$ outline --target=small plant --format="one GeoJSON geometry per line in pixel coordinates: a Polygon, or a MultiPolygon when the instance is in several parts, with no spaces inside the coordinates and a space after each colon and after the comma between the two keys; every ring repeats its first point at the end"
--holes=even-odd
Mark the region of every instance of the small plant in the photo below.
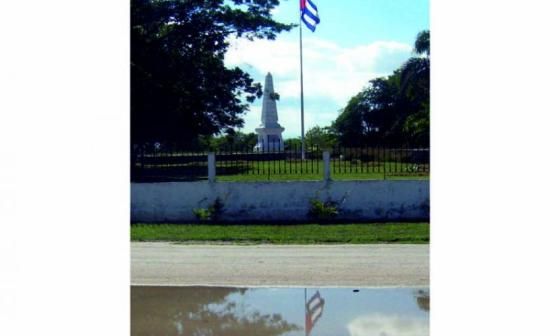
{"type": "Polygon", "coordinates": [[[193,213],[197,219],[197,220],[202,222],[206,222],[211,220],[211,213],[209,209],[203,208],[195,208],[194,210],[193,208],[193,213]]]}
{"type": "Polygon", "coordinates": [[[197,208],[193,209],[193,213],[198,221],[205,222],[214,221],[218,220],[222,213],[224,205],[220,198],[216,198],[212,205],[207,208],[197,208]]]}
{"type": "Polygon", "coordinates": [[[338,214],[337,202],[330,201],[323,202],[318,199],[310,199],[310,205],[309,216],[316,220],[322,221],[326,221],[333,220],[338,214]]]}

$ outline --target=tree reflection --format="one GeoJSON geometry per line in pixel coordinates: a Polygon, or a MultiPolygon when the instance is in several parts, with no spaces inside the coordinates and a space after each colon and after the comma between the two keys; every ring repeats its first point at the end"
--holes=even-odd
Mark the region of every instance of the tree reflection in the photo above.
{"type": "Polygon", "coordinates": [[[264,315],[257,311],[248,313],[244,313],[244,307],[237,302],[229,300],[228,295],[237,293],[243,295],[248,289],[217,287],[131,287],[131,335],[191,335],[196,336],[229,335],[233,336],[250,335],[275,336],[300,329],[297,325],[286,322],[280,314],[264,315]]]}
{"type": "Polygon", "coordinates": [[[419,290],[415,295],[416,300],[418,307],[424,311],[429,312],[430,310],[430,295],[429,291],[419,290]]]}

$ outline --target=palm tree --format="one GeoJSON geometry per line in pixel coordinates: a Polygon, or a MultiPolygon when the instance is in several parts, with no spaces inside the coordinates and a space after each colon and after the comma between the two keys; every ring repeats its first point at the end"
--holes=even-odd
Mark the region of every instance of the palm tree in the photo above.
{"type": "Polygon", "coordinates": [[[408,90],[412,82],[416,82],[419,80],[427,80],[429,84],[430,62],[430,34],[428,29],[417,34],[414,49],[416,56],[409,59],[401,68],[402,71],[401,76],[401,86],[404,91],[408,90]]]}
{"type": "Polygon", "coordinates": [[[429,109],[430,87],[430,34],[428,30],[418,32],[414,47],[415,56],[410,58],[401,68],[401,87],[400,94],[407,97],[405,100],[412,103],[411,109],[418,112],[408,115],[404,123],[404,129],[407,134],[418,142],[428,144],[429,142],[429,109]]]}
{"type": "Polygon", "coordinates": [[[429,30],[424,30],[417,34],[414,50],[416,54],[422,54],[426,53],[429,58],[430,52],[430,34],[429,30]]]}

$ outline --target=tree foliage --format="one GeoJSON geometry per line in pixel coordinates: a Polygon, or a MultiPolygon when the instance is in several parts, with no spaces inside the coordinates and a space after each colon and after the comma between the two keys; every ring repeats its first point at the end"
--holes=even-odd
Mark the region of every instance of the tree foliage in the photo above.
{"type": "Polygon", "coordinates": [[[274,39],[280,32],[288,30],[294,26],[278,23],[271,18],[271,10],[278,5],[279,0],[132,0],[131,6],[131,132],[133,145],[157,142],[165,143],[170,142],[187,144],[195,142],[201,136],[214,135],[243,126],[242,116],[248,108],[248,104],[262,95],[262,88],[246,73],[238,68],[229,69],[224,66],[224,56],[231,38],[242,37],[253,39],[274,39]]]}
{"type": "Polygon", "coordinates": [[[425,54],[430,55],[430,31],[426,30],[424,31],[419,32],[416,38],[414,49],[415,53],[420,54],[425,54]]]}
{"type": "Polygon", "coordinates": [[[177,335],[180,329],[182,335],[244,335],[277,336],[298,332],[302,327],[288,321],[280,314],[267,314],[258,310],[245,314],[239,314],[246,309],[243,297],[247,294],[247,289],[219,287],[169,287],[159,286],[149,287],[131,286],[131,309],[132,327],[131,334],[164,335],[177,335]],[[168,303],[162,305],[162,301],[168,303]]]}
{"type": "Polygon", "coordinates": [[[301,148],[301,138],[287,138],[289,139],[284,139],[284,144],[286,148],[292,149],[301,148]]]}
{"type": "Polygon", "coordinates": [[[423,31],[418,34],[414,49],[415,55],[405,62],[401,67],[385,78],[377,78],[370,81],[369,85],[350,100],[337,119],[333,122],[332,127],[343,145],[351,146],[367,143],[372,144],[385,143],[429,146],[429,107],[430,82],[429,31],[423,31]]]}
{"type": "Polygon", "coordinates": [[[207,136],[199,138],[199,145],[201,150],[224,151],[230,151],[239,150],[243,151],[248,150],[252,150],[255,145],[256,145],[258,138],[257,134],[252,132],[248,133],[238,132],[229,132],[231,133],[220,136],[207,136]]]}
{"type": "Polygon", "coordinates": [[[336,135],[332,132],[330,127],[326,127],[314,126],[305,133],[305,142],[306,146],[316,146],[320,149],[325,149],[332,148],[335,144],[337,142],[336,135]]]}

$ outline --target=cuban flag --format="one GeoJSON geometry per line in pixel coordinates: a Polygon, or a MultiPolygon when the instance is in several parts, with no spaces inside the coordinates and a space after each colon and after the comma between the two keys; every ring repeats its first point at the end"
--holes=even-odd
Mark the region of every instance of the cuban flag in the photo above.
{"type": "Polygon", "coordinates": [[[322,315],[324,306],[326,301],[321,297],[319,292],[317,291],[309,300],[306,304],[305,315],[305,335],[310,336],[311,331],[319,319],[322,315]]]}
{"type": "Polygon", "coordinates": [[[309,0],[300,0],[301,19],[306,26],[312,31],[314,32],[317,24],[321,23],[320,22],[319,16],[317,8],[315,4],[309,0]]]}

